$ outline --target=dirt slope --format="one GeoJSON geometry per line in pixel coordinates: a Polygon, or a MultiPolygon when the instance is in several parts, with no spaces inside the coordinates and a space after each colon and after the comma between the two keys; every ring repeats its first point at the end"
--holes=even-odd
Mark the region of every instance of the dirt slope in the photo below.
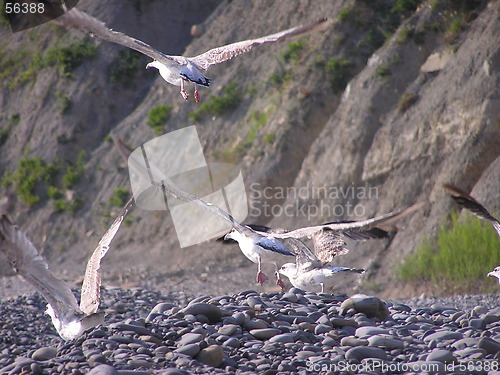
{"type": "MultiPolygon", "coordinates": [[[[101,41],[91,41],[97,48],[96,56],[75,68],[72,78],[62,77],[57,67],[44,67],[34,79],[15,85],[6,81],[0,93],[0,127],[10,129],[0,151],[0,173],[14,170],[20,159],[37,156],[50,163],[61,157],[76,166],[78,152],[84,150],[84,174],[72,189],[63,193],[81,197],[83,206],[73,214],[53,212],[53,200],[46,198],[46,184],[39,189],[44,200],[30,208],[13,194],[11,215],[39,246],[57,273],[72,282],[82,276],[86,260],[118,209],[109,203],[117,187],[130,189],[127,168],[106,135],[118,136],[134,148],[156,136],[147,124],[148,112],[157,105],[171,106],[171,113],[163,128],[164,133],[196,123],[207,161],[231,162],[240,166],[252,204],[248,221],[292,228],[325,221],[366,218],[420,201],[430,202],[422,211],[398,223],[398,233],[390,240],[348,245],[352,251],[338,262],[368,269],[358,289],[386,296],[412,295],[421,291],[394,289],[393,265],[413,250],[425,234],[432,234],[453,207],[440,187],[441,182],[455,183],[472,192],[494,212],[499,212],[500,66],[499,1],[476,3],[458,10],[445,1],[435,8],[426,3],[391,20],[387,16],[393,4],[388,1],[277,1],[272,4],[265,0],[220,2],[181,2],[126,2],[121,6],[90,0],[81,2],[80,7],[117,29],[139,38],[168,53],[198,54],[212,47],[273,32],[326,16],[337,21],[327,30],[287,44],[265,45],[208,71],[212,86],[200,91],[203,103],[211,103],[211,96],[225,96],[224,91],[232,82],[237,103],[222,113],[201,115],[195,122],[188,114],[200,108],[199,104],[181,99],[177,88],[167,84],[153,72],[143,70],[148,58],[139,58],[129,79],[110,83],[110,65],[123,49],[101,41]],[[431,73],[420,70],[428,58],[444,50],[448,60],[431,73]],[[450,25],[456,13],[463,17],[461,27],[452,33],[450,25]],[[202,36],[191,40],[191,25],[201,23],[202,36]],[[60,110],[64,95],[71,99],[71,107],[66,111],[60,110]],[[380,30],[395,28],[391,38],[380,30]],[[283,214],[284,207],[294,207],[289,215],[283,214]],[[264,203],[275,210],[264,212],[264,203]]],[[[258,287],[253,282],[256,268],[233,246],[225,246],[213,241],[181,250],[168,212],[135,210],[103,263],[105,284],[136,285],[209,293],[225,293],[258,287]]],[[[25,49],[42,53],[54,45],[74,43],[83,37],[46,24],[37,31],[13,35],[6,39],[4,59],[25,49]]],[[[19,70],[27,69],[32,54],[18,58],[25,63],[19,70]]]]}

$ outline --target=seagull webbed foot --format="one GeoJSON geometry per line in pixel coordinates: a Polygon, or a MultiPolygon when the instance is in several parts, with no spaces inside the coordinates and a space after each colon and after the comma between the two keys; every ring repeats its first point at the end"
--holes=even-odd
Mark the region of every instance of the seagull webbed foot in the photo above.
{"type": "Polygon", "coordinates": [[[185,100],[188,100],[189,96],[189,95],[185,90],[181,90],[180,93],[185,100]]]}
{"type": "Polygon", "coordinates": [[[285,286],[284,282],[280,279],[277,279],[276,282],[276,284],[280,287],[282,291],[285,290],[285,286]]]}
{"type": "Polygon", "coordinates": [[[200,97],[199,93],[197,89],[195,89],[194,94],[194,98],[196,103],[199,103],[200,101],[200,97]]]}
{"type": "Polygon", "coordinates": [[[268,280],[268,277],[261,271],[260,270],[257,274],[257,276],[256,281],[262,285],[262,284],[268,280]]]}

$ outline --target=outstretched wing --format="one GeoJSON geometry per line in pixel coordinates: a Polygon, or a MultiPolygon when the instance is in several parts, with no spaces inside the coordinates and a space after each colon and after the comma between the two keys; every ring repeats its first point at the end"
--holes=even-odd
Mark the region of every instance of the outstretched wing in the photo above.
{"type": "Polygon", "coordinates": [[[490,221],[500,237],[500,222],[488,212],[486,208],[468,194],[456,187],[449,184],[443,184],[443,187],[451,192],[451,196],[461,207],[465,208],[473,213],[482,219],[490,221]]]}
{"type": "Polygon", "coordinates": [[[314,233],[312,237],[314,245],[314,252],[318,259],[325,263],[328,263],[332,261],[334,257],[345,254],[348,252],[345,241],[343,239],[341,233],[332,230],[328,228],[324,228],[320,231],[314,233]]]}
{"type": "Polygon", "coordinates": [[[310,237],[326,228],[336,232],[357,231],[368,231],[373,228],[382,225],[387,225],[392,222],[410,214],[423,206],[423,203],[421,202],[401,210],[396,211],[370,219],[356,222],[348,222],[300,228],[295,230],[284,233],[273,233],[272,236],[278,238],[287,238],[291,237],[296,238],[310,237]]]}
{"type": "Polygon", "coordinates": [[[100,302],[100,289],[101,283],[100,266],[101,260],[106,254],[109,249],[111,241],[112,241],[119,229],[124,219],[133,205],[134,201],[133,196],[126,204],[118,216],[99,242],[87,264],[84,280],[82,285],[81,294],[80,307],[81,311],[88,315],[95,313],[98,309],[100,302]]]}
{"type": "Polygon", "coordinates": [[[5,214],[0,217],[0,252],[3,253],[14,270],[37,289],[52,307],[56,317],[61,319],[68,314],[78,311],[78,307],[76,299],[68,285],[62,280],[54,276],[49,270],[47,264],[32,243],[21,230],[10,221],[5,214]]]}
{"type": "Polygon", "coordinates": [[[122,33],[114,31],[106,26],[103,22],[76,8],[73,8],[61,16],[53,21],[60,25],[69,29],[74,29],[91,36],[111,42],[119,44],[137,51],[158,61],[166,65],[171,65],[176,63],[179,57],[166,55],[147,44],[139,40],[122,33]]]}
{"type": "Polygon", "coordinates": [[[294,27],[280,32],[255,39],[238,42],[212,49],[195,57],[187,58],[200,68],[205,70],[212,65],[218,64],[228,60],[236,56],[247,52],[251,50],[253,46],[268,43],[277,42],[285,39],[289,37],[303,34],[323,29],[327,26],[327,19],[324,18],[307,25],[294,27]]]}

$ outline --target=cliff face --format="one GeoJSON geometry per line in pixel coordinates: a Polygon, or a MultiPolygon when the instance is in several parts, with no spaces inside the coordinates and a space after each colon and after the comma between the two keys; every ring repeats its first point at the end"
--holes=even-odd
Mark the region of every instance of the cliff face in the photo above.
{"type": "MultiPolygon", "coordinates": [[[[392,296],[404,293],[393,287],[395,263],[413,251],[424,235],[433,235],[453,206],[440,186],[447,181],[468,189],[493,212],[499,212],[500,138],[500,2],[463,2],[459,8],[445,1],[397,11],[389,1],[355,2],[280,1],[271,7],[267,1],[202,2],[181,2],[129,2],[113,7],[89,0],[78,5],[114,28],[145,41],[165,53],[194,55],[216,46],[277,31],[324,16],[337,20],[329,29],[286,44],[266,45],[208,71],[213,82],[209,90],[201,89],[202,103],[212,103],[212,96],[234,98],[224,111],[199,113],[200,105],[182,100],[177,89],[154,74],[143,70],[148,58],[132,59],[132,68],[110,78],[118,58],[124,59],[123,49],[105,42],[89,41],[96,49],[94,57],[85,59],[72,71],[73,77],[64,77],[58,66],[44,66],[34,77],[15,83],[12,77],[26,72],[35,53],[45,54],[52,46],[74,44],[83,36],[48,25],[12,36],[5,29],[0,62],[20,61],[4,79],[0,98],[0,129],[8,129],[0,151],[0,172],[13,172],[21,159],[36,157],[61,165],[60,169],[84,164],[80,179],[70,189],[54,181],[64,194],[81,197],[81,207],[75,213],[54,211],[53,200],[46,197],[48,184],[41,181],[37,193],[44,198],[30,208],[14,195],[12,215],[61,275],[65,269],[70,280],[82,275],[86,259],[118,209],[110,204],[116,187],[129,188],[127,169],[107,135],[113,134],[134,148],[156,136],[147,123],[149,110],[161,104],[172,108],[161,134],[196,123],[207,161],[233,162],[241,167],[252,204],[248,221],[293,228],[303,225],[343,219],[360,220],[420,201],[430,202],[425,208],[398,223],[398,232],[391,240],[349,244],[351,252],[339,259],[339,264],[367,268],[359,289],[392,296]],[[201,23],[202,36],[190,41],[189,27],[201,23]]],[[[180,250],[169,213],[135,210],[103,263],[103,282],[147,285],[150,281],[166,289],[203,290],[224,293],[253,287],[254,267],[236,248],[212,242],[180,250]]]]}

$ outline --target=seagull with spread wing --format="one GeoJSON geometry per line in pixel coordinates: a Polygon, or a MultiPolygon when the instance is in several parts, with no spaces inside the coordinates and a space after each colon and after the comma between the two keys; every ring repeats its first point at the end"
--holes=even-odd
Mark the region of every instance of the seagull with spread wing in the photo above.
{"type": "Polygon", "coordinates": [[[69,286],[62,280],[54,276],[50,271],[47,264],[27,236],[12,223],[6,215],[0,216],[0,252],[4,254],[15,271],[34,286],[43,296],[48,303],[47,310],[58,333],[65,340],[71,340],[78,337],[87,329],[104,323],[104,312],[97,312],[100,302],[100,288],[101,284],[100,269],[100,262],[109,249],[110,244],[118,231],[125,217],[133,204],[133,198],[126,205],[108,230],[99,242],[87,264],[85,275],[81,291],[81,298],[79,306],[69,286]]]}
{"type": "MultiPolygon", "coordinates": [[[[389,232],[379,227],[365,228],[348,230],[339,232],[332,229],[326,226],[333,224],[352,223],[347,220],[342,222],[331,222],[325,223],[322,229],[313,233],[310,237],[312,240],[314,248],[314,255],[321,261],[325,263],[331,262],[334,257],[348,253],[347,247],[343,237],[356,241],[363,241],[371,239],[379,239],[389,237],[389,232]]],[[[277,234],[284,235],[292,231],[280,228],[271,228],[263,225],[255,224],[248,224],[249,227],[258,232],[265,233],[272,235],[277,234]]],[[[303,253],[305,245],[302,241],[292,236],[283,239],[284,243],[295,250],[300,248],[303,253]]]]}
{"type": "MultiPolygon", "coordinates": [[[[318,291],[318,284],[320,287],[320,292],[323,293],[326,285],[329,289],[343,280],[354,274],[364,273],[363,269],[350,268],[333,266],[328,266],[326,262],[318,258],[308,247],[304,245],[297,248],[296,263],[284,263],[278,272],[287,276],[293,286],[300,289],[313,292],[318,291]]],[[[344,242],[340,233],[330,232],[329,237],[330,253],[341,253],[344,249],[344,242]],[[331,241],[335,235],[337,238],[337,242],[331,241]]],[[[295,241],[301,242],[299,239],[295,241]]]]}
{"type": "MultiPolygon", "coordinates": [[[[443,184],[443,187],[449,191],[453,199],[462,207],[470,211],[480,218],[484,220],[490,221],[492,225],[496,231],[500,238],[500,224],[499,220],[494,217],[489,213],[487,209],[476,200],[468,194],[462,190],[452,185],[448,184],[443,184]]],[[[492,271],[487,274],[487,276],[496,277],[499,279],[499,286],[500,284],[500,265],[492,271]]]]}
{"type": "Polygon", "coordinates": [[[215,218],[229,223],[232,227],[231,231],[225,235],[226,239],[233,239],[238,242],[240,249],[245,256],[254,263],[258,263],[258,270],[256,279],[258,283],[262,284],[269,279],[262,271],[262,262],[268,262],[274,264],[277,278],[276,284],[283,288],[285,287],[277,272],[278,268],[274,258],[278,255],[291,256],[297,255],[280,241],[264,233],[260,233],[247,226],[240,223],[231,215],[216,205],[205,201],[199,197],[184,191],[177,187],[170,179],[166,178],[160,181],[154,181],[155,176],[161,176],[163,175],[155,165],[150,162],[145,152],[140,156],[146,159],[136,159],[137,155],[131,151],[119,138],[113,138],[114,142],[120,154],[137,173],[142,176],[144,180],[149,180],[152,186],[177,199],[184,202],[188,202],[213,214],[215,218]]]}
{"type": "Polygon", "coordinates": [[[151,63],[147,64],[146,68],[156,68],[164,80],[173,85],[180,86],[180,92],[183,98],[187,100],[189,96],[184,87],[185,81],[193,82],[195,86],[194,97],[197,103],[200,99],[196,85],[209,86],[211,80],[203,74],[210,66],[224,62],[236,56],[251,50],[253,46],[280,41],[290,37],[324,29],[327,25],[326,19],[321,19],[308,25],[294,27],[280,32],[255,39],[247,40],[211,49],[195,57],[190,57],[166,55],[141,41],[110,29],[101,21],[78,9],[73,8],[54,21],[64,27],[74,29],[98,38],[122,45],[137,51],[153,59],[151,63]]]}

